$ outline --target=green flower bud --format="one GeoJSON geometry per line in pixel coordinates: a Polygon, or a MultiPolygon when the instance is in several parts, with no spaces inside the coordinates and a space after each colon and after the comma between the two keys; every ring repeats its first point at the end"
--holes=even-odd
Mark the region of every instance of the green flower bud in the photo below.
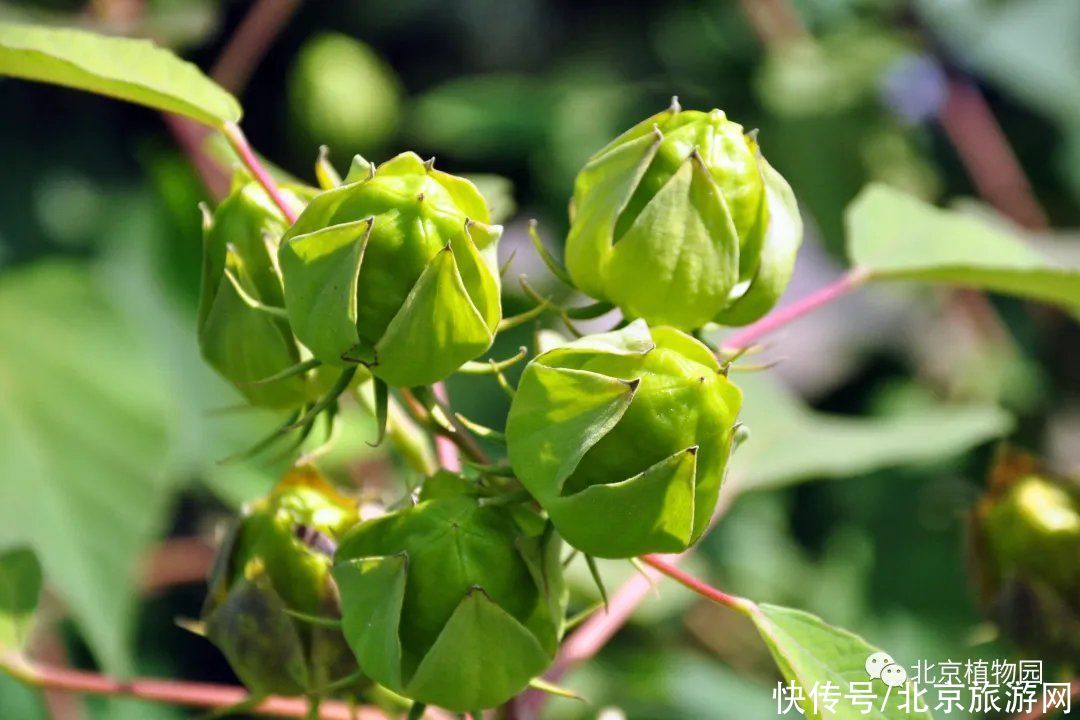
{"type": "Polygon", "coordinates": [[[231,193],[204,222],[204,246],[202,287],[198,317],[198,340],[203,357],[217,372],[232,383],[254,405],[276,409],[291,409],[300,405],[309,397],[308,377],[299,375],[264,385],[252,384],[295,365],[301,360],[301,352],[286,319],[251,303],[281,309],[284,305],[282,284],[275,260],[276,244],[286,227],[286,220],[261,187],[240,177],[234,184],[231,193]]]}
{"type": "Polygon", "coordinates": [[[675,102],[671,108],[636,125],[593,156],[577,176],[571,208],[571,225],[566,244],[566,267],[575,284],[586,293],[617,305],[627,317],[643,318],[653,325],[669,325],[685,330],[697,329],[710,321],[739,326],[760,318],[776,303],[789,281],[803,229],[794,196],[785,180],[764,160],[752,135],[744,135],[742,126],[728,120],[722,111],[682,111],[675,102]]]}
{"type": "Polygon", "coordinates": [[[250,506],[218,553],[203,614],[206,635],[225,655],[236,674],[254,694],[289,694],[314,693],[357,671],[356,663],[340,631],[312,624],[289,613],[323,617],[339,617],[340,605],[330,574],[335,542],[358,521],[356,503],[338,494],[313,468],[292,470],[267,497],[250,506]]]}
{"type": "Polygon", "coordinates": [[[417,701],[459,712],[496,706],[511,698],[548,667],[556,652],[563,627],[566,600],[558,542],[551,531],[537,532],[533,524],[519,523],[505,507],[492,506],[461,492],[463,483],[444,478],[413,507],[361,523],[344,538],[335,557],[334,576],[341,591],[344,633],[366,674],[392,690],[417,701]]]}
{"type": "Polygon", "coordinates": [[[1037,474],[1029,457],[1014,454],[999,465],[991,489],[978,505],[974,514],[974,557],[981,582],[984,605],[1001,628],[1027,650],[1048,658],[1072,662],[1080,661],[1080,494],[1080,485],[1037,474]]]}
{"type": "Polygon", "coordinates": [[[285,236],[279,255],[285,282],[285,304],[295,334],[321,362],[338,366],[358,361],[370,367],[372,374],[395,386],[414,386],[437,382],[490,347],[501,315],[499,271],[495,251],[502,227],[488,224],[489,216],[483,197],[469,181],[436,170],[413,153],[404,153],[375,168],[358,159],[344,185],[317,195],[285,236]]]}
{"type": "Polygon", "coordinates": [[[649,328],[639,319],[620,331],[585,337],[536,357],[525,369],[510,409],[506,432],[510,463],[519,479],[548,513],[556,529],[569,544],[590,555],[615,558],[684,550],[703,534],[716,503],[732,442],[735,420],[741,405],[741,391],[723,375],[717,360],[703,344],[674,328],[649,328]]]}

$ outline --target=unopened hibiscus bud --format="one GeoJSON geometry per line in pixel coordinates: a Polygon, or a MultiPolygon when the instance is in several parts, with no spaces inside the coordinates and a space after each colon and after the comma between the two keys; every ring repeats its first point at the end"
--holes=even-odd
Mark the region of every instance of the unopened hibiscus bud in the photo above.
{"type": "Polygon", "coordinates": [[[470,181],[436,170],[408,151],[375,168],[358,159],[343,186],[318,194],[286,234],[279,255],[285,282],[285,303],[294,332],[316,358],[329,365],[365,364],[375,376],[393,386],[415,386],[437,382],[490,347],[501,316],[499,271],[495,251],[502,227],[489,224],[488,207],[470,181]]]}
{"type": "Polygon", "coordinates": [[[338,494],[314,469],[298,469],[288,474],[269,496],[249,506],[219,552],[203,613],[206,636],[221,650],[240,679],[255,695],[315,693],[357,672],[357,665],[339,630],[312,623],[297,616],[340,617],[339,600],[329,572],[337,540],[358,521],[356,503],[338,494]]]}
{"type": "Polygon", "coordinates": [[[544,672],[554,657],[562,633],[566,600],[558,542],[549,528],[538,532],[535,523],[523,523],[504,507],[489,505],[463,491],[467,484],[443,477],[432,484],[433,492],[413,507],[361,523],[343,539],[335,558],[334,576],[341,591],[344,633],[366,674],[392,690],[416,701],[460,712],[498,706],[526,688],[530,680],[544,672]]]}
{"type": "Polygon", "coordinates": [[[573,282],[584,292],[617,305],[628,317],[643,318],[653,325],[670,325],[683,330],[696,329],[711,321],[738,326],[760,318],[774,305],[786,287],[802,235],[802,223],[788,183],[763,159],[755,139],[720,111],[684,111],[674,102],[671,108],[637,124],[591,158],[576,178],[571,210],[571,226],[566,243],[566,265],[573,282]]]}
{"type": "Polygon", "coordinates": [[[973,528],[973,558],[980,582],[984,605],[1002,630],[1027,651],[1043,657],[1074,663],[1080,661],[1080,486],[1074,481],[1050,477],[1037,471],[1034,462],[1026,456],[1014,452],[1005,454],[996,469],[991,489],[975,508],[973,528]]]}
{"type": "MultiPolygon", "coordinates": [[[[307,401],[309,377],[303,373],[265,385],[257,382],[294,366],[301,360],[301,351],[283,314],[284,305],[282,283],[276,260],[277,244],[287,225],[285,219],[260,186],[240,176],[229,196],[205,219],[202,290],[198,318],[198,340],[203,357],[218,373],[232,382],[251,404],[274,409],[292,409],[307,401]]],[[[295,200],[297,195],[285,190],[295,200]]]]}
{"type": "Polygon", "coordinates": [[[639,319],[620,331],[585,337],[536,357],[525,370],[510,409],[506,435],[510,461],[517,476],[548,513],[556,529],[569,544],[590,555],[615,558],[683,550],[702,536],[715,506],[730,451],[742,393],[726,378],[712,353],[699,341],[673,328],[649,328],[639,319]]]}

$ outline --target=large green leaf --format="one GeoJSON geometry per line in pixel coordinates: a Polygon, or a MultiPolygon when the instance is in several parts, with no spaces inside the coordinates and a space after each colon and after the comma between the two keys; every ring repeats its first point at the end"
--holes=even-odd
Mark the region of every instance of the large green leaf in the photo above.
{"type": "Polygon", "coordinates": [[[918,712],[901,708],[901,688],[894,688],[886,695],[887,688],[880,679],[871,681],[866,668],[867,658],[880,651],[858,636],[827,624],[818,617],[801,611],[770,605],[750,605],[748,612],[786,681],[794,683],[803,689],[806,698],[801,704],[807,717],[813,720],[853,720],[860,718],[874,720],[928,720],[933,716],[928,712],[918,712]],[[855,682],[862,683],[871,682],[875,699],[872,708],[866,713],[845,697],[855,682]],[[828,682],[841,694],[831,713],[823,707],[815,709],[809,693],[816,686],[820,691],[828,682]]]}
{"type": "Polygon", "coordinates": [[[1080,268],[1066,268],[1051,263],[1017,237],[974,217],[933,207],[909,195],[882,185],[869,185],[849,206],[846,215],[849,254],[854,265],[870,273],[871,279],[901,279],[943,282],[1031,298],[1073,309],[1080,306],[1080,268]]]}
{"type": "Polygon", "coordinates": [[[63,599],[100,660],[112,672],[125,672],[138,559],[144,548],[160,532],[170,499],[167,474],[169,442],[165,422],[166,384],[130,326],[121,321],[86,267],[67,262],[38,265],[0,277],[0,426],[0,547],[28,546],[37,552],[49,583],[63,599]]]}
{"type": "Polygon", "coordinates": [[[16,548],[0,554],[0,651],[21,649],[26,640],[38,602],[42,583],[41,568],[33,551],[25,548],[16,548]]]}
{"type": "Polygon", "coordinates": [[[241,109],[235,98],[207,77],[196,67],[148,41],[105,36],[80,30],[0,23],[0,74],[61,85],[109,96],[168,112],[179,114],[215,127],[241,119],[241,109]]]}
{"type": "Polygon", "coordinates": [[[873,471],[885,467],[944,459],[1007,433],[1012,426],[1009,415],[996,406],[930,405],[885,416],[847,417],[813,411],[775,381],[761,374],[738,378],[746,399],[740,419],[750,430],[749,440],[734,453],[732,474],[748,488],[772,487],[820,477],[845,477],[873,471]]]}

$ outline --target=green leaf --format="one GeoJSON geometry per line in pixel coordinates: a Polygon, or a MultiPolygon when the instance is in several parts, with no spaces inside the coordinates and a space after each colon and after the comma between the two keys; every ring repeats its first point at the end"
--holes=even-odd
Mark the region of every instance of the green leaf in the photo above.
{"type": "Polygon", "coordinates": [[[239,120],[243,112],[234,97],[207,77],[196,67],[148,41],[105,36],[80,30],[0,23],[0,74],[75,88],[151,107],[158,110],[179,114],[214,127],[239,120]]]}
{"type": "Polygon", "coordinates": [[[97,657],[110,672],[125,673],[137,574],[141,553],[160,531],[170,500],[168,477],[167,387],[157,366],[130,325],[122,320],[86,267],[65,262],[35,266],[0,277],[0,434],[0,476],[6,479],[0,492],[0,546],[27,546],[36,552],[49,583],[64,600],[97,657]]]}
{"type": "Polygon", "coordinates": [[[820,477],[848,477],[890,466],[922,463],[946,458],[1008,433],[1012,425],[1011,417],[998,407],[933,405],[888,416],[848,417],[813,411],[775,381],[759,374],[739,378],[746,399],[740,420],[750,429],[750,438],[733,455],[732,474],[748,489],[775,487],[820,477]]]}
{"type": "Polygon", "coordinates": [[[786,681],[795,683],[803,689],[806,700],[800,703],[807,717],[813,720],[855,720],[859,718],[873,720],[929,720],[933,716],[928,712],[901,710],[901,688],[892,688],[885,703],[887,686],[879,679],[873,680],[874,706],[868,714],[844,697],[850,690],[850,683],[871,681],[866,669],[866,660],[873,654],[880,651],[858,636],[827,624],[817,617],[808,613],[778,606],[750,604],[746,609],[786,681]],[[840,697],[833,712],[826,712],[820,706],[816,713],[809,694],[815,686],[820,690],[826,682],[839,689],[840,697]]]}
{"type": "Polygon", "coordinates": [[[1080,269],[1057,266],[1038,254],[1017,237],[974,217],[933,207],[913,197],[882,185],[869,185],[847,209],[848,248],[852,263],[870,273],[870,278],[885,280],[899,279],[943,282],[1030,298],[1069,308],[1080,307],[1080,269]]]}
{"type": "Polygon", "coordinates": [[[34,552],[26,548],[16,548],[0,554],[0,651],[9,650],[21,650],[27,638],[39,598],[42,582],[42,571],[34,552]]]}

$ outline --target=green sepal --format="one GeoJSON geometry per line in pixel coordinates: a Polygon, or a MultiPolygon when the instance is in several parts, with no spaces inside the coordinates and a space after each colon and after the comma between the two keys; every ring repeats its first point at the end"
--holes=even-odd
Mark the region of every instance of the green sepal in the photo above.
{"type": "Polygon", "coordinates": [[[555,655],[565,628],[565,612],[568,600],[568,591],[563,574],[561,551],[563,545],[549,522],[545,527],[541,534],[521,537],[516,541],[517,548],[527,566],[534,581],[547,601],[545,605],[537,608],[537,617],[525,623],[550,655],[555,655]]]}
{"type": "Polygon", "coordinates": [[[443,379],[464,363],[487,350],[494,340],[493,329],[488,327],[466,290],[452,248],[448,245],[431,260],[375,347],[376,363],[371,369],[373,374],[396,387],[427,385],[443,379]]]}
{"type": "Polygon", "coordinates": [[[466,223],[464,232],[450,239],[457,266],[471,300],[490,331],[494,332],[502,318],[500,273],[497,256],[497,243],[502,233],[502,226],[471,222],[466,223]]]}
{"type": "Polygon", "coordinates": [[[620,213],[626,206],[659,147],[661,137],[649,132],[594,157],[576,177],[574,197],[587,194],[596,201],[579,206],[571,205],[571,228],[566,241],[565,263],[574,284],[583,291],[599,299],[608,299],[605,294],[604,270],[614,241],[614,228],[620,213]]]}
{"type": "Polygon", "coordinates": [[[301,375],[262,387],[252,387],[252,383],[296,365],[299,360],[299,350],[286,320],[250,306],[251,301],[270,307],[280,308],[283,304],[282,285],[275,258],[276,239],[285,229],[285,219],[262,190],[244,172],[234,175],[231,192],[212,213],[204,205],[202,279],[197,325],[197,335],[202,356],[218,373],[231,382],[252,404],[273,409],[293,409],[306,401],[308,377],[301,375]]]}
{"type": "MultiPolygon", "coordinates": [[[[253,404],[274,409],[288,409],[296,407],[306,399],[307,383],[305,376],[298,375],[265,385],[252,384],[299,363],[299,353],[286,322],[249,306],[223,271],[198,331],[199,344],[203,358],[236,386],[239,392],[253,404]]],[[[240,282],[245,284],[249,282],[237,258],[228,263],[237,268],[240,282]]]]}
{"type": "Polygon", "coordinates": [[[739,238],[721,190],[695,152],[649,201],[628,230],[614,245],[605,277],[605,295],[631,317],[646,317],[651,324],[670,325],[686,330],[700,327],[713,318],[726,303],[731,289],[738,282],[740,255],[739,238]],[[653,288],[643,293],[643,286],[653,288]]]}
{"type": "Polygon", "coordinates": [[[495,707],[516,695],[531,678],[543,672],[551,662],[551,655],[546,653],[532,633],[495,603],[479,588],[475,588],[465,596],[406,686],[405,693],[424,702],[458,712],[468,712],[475,708],[495,707]],[[470,647],[471,651],[463,653],[462,647],[470,647]]]}
{"type": "Polygon", "coordinates": [[[374,165],[367,160],[361,155],[358,154],[353,157],[348,171],[342,183],[344,185],[360,182],[370,179],[374,172],[374,165]]]}
{"type": "Polygon", "coordinates": [[[343,630],[345,638],[361,666],[369,676],[392,689],[402,688],[402,648],[398,631],[404,597],[408,563],[407,556],[401,555],[352,559],[335,563],[332,572],[340,593],[343,610],[343,630]]]}
{"type": "Polygon", "coordinates": [[[433,169],[428,169],[428,176],[446,190],[460,210],[469,218],[474,221],[486,224],[490,222],[490,211],[484,198],[473,183],[467,179],[433,169]]]}
{"type": "Polygon", "coordinates": [[[573,495],[564,496],[548,504],[549,513],[569,543],[583,552],[599,557],[624,558],[654,552],[679,552],[689,545],[693,536],[695,513],[695,497],[696,447],[673,455],[632,478],[619,482],[589,487],[573,495]],[[618,515],[647,519],[652,522],[625,523],[618,515]],[[618,514],[611,513],[610,508],[619,508],[618,514]]]}
{"type": "Polygon", "coordinates": [[[357,327],[357,288],[360,269],[374,222],[371,217],[363,220],[332,226],[306,234],[294,236],[281,245],[279,260],[285,282],[285,304],[294,332],[314,356],[326,364],[341,366],[347,363],[342,358],[360,342],[357,327]]]}
{"type": "Polygon", "coordinates": [[[563,483],[571,475],[585,453],[615,426],[629,407],[636,389],[636,384],[589,371],[564,368],[552,368],[535,361],[523,373],[507,422],[507,443],[510,461],[523,485],[546,507],[560,496],[563,483]]]}
{"type": "Polygon", "coordinates": [[[635,320],[623,328],[613,331],[588,335],[545,352],[535,359],[537,363],[549,366],[559,365],[568,362],[568,358],[573,356],[586,357],[600,353],[611,355],[628,357],[633,356],[643,356],[655,347],[654,337],[648,325],[643,320],[635,320]]]}
{"type": "Polygon", "coordinates": [[[714,321],[722,325],[735,326],[746,325],[759,319],[769,312],[784,293],[792,275],[798,251],[803,240],[803,224],[794,193],[784,178],[761,157],[759,161],[770,216],[760,253],[759,265],[755,274],[745,292],[714,317],[714,321]]]}
{"type": "Polygon", "coordinates": [[[297,695],[310,686],[308,668],[304,656],[303,644],[295,625],[286,612],[286,605],[274,589],[268,577],[260,573],[249,579],[245,577],[234,583],[224,601],[206,619],[205,636],[220,649],[239,678],[251,692],[262,695],[271,694],[297,695]]]}

